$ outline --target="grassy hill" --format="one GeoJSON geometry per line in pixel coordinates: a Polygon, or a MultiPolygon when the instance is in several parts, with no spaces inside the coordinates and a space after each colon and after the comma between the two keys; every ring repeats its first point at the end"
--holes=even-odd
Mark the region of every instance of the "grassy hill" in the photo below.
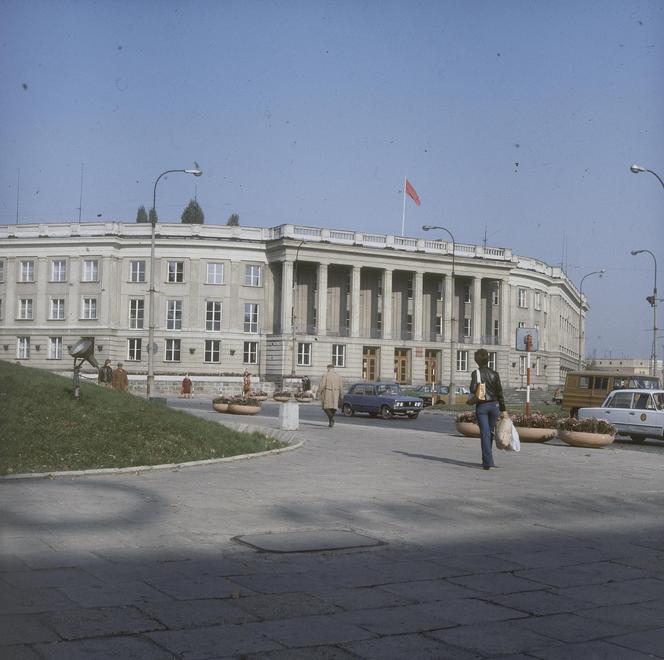
{"type": "Polygon", "coordinates": [[[225,427],[129,394],[106,389],[85,382],[81,383],[81,399],[77,401],[72,397],[72,380],[36,369],[0,360],[0,474],[25,473],[163,464],[225,457],[274,449],[285,445],[259,433],[240,433],[225,427]]]}

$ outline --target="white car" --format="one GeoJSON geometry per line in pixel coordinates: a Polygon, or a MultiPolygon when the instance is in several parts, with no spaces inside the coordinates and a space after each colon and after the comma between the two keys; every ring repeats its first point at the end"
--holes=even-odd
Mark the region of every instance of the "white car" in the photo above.
{"type": "Polygon", "coordinates": [[[658,389],[622,389],[611,392],[600,407],[590,408],[581,408],[578,412],[579,419],[590,418],[596,418],[606,420],[615,426],[619,434],[629,436],[636,441],[642,441],[646,438],[664,439],[664,390],[658,389]]]}

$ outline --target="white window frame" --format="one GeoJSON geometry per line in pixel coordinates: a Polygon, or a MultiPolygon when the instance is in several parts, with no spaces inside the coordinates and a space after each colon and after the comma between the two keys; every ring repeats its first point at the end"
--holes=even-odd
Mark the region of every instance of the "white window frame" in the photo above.
{"type": "Polygon", "coordinates": [[[67,282],[67,263],[65,259],[53,259],[51,262],[51,282],[67,282]]]}
{"type": "Polygon", "coordinates": [[[525,355],[519,355],[519,375],[524,376],[526,375],[527,369],[527,356],[525,355]]]}
{"type": "Polygon", "coordinates": [[[33,320],[33,298],[21,298],[18,300],[17,319],[20,320],[33,320]]]}
{"type": "Polygon", "coordinates": [[[457,350],[456,363],[456,372],[468,372],[468,350],[457,350]]]}
{"type": "Polygon", "coordinates": [[[297,366],[311,366],[312,362],[312,342],[298,342],[297,349],[297,366]]]}
{"type": "Polygon", "coordinates": [[[500,292],[498,288],[496,288],[492,290],[491,297],[492,301],[492,305],[499,305],[500,303],[500,292]]]}
{"type": "Polygon", "coordinates": [[[493,351],[489,352],[489,356],[488,367],[493,370],[497,370],[497,352],[493,351]]]}
{"type": "Polygon", "coordinates": [[[493,336],[495,337],[499,337],[500,335],[500,322],[498,319],[494,319],[493,322],[493,336]]]}
{"type": "Polygon", "coordinates": [[[145,302],[143,298],[129,298],[129,329],[143,329],[145,320],[145,302]]]}
{"type": "Polygon", "coordinates": [[[81,320],[98,320],[97,297],[82,297],[81,304],[81,320]]]}
{"type": "Polygon", "coordinates": [[[129,281],[133,283],[145,283],[146,279],[146,264],[145,260],[130,260],[129,265],[129,281]]]}
{"type": "Polygon", "coordinates": [[[165,362],[181,362],[181,340],[179,339],[167,338],[165,341],[164,348],[165,352],[164,357],[165,362]]]}
{"type": "Polygon", "coordinates": [[[65,298],[51,298],[49,302],[49,320],[65,320],[65,298]]]}
{"type": "Polygon", "coordinates": [[[3,312],[4,308],[3,304],[3,300],[4,299],[0,298],[0,320],[4,319],[3,318],[3,312]]]}
{"type": "Polygon", "coordinates": [[[254,333],[258,332],[259,314],[260,308],[258,303],[244,303],[244,322],[243,327],[245,333],[254,333]]]}
{"type": "Polygon", "coordinates": [[[82,282],[95,282],[99,281],[99,261],[96,259],[84,259],[82,266],[82,282]]]}
{"type": "Polygon", "coordinates": [[[1,259],[0,260],[0,283],[4,283],[5,279],[5,260],[1,259]]]}
{"type": "Polygon", "coordinates": [[[169,260],[167,264],[168,269],[167,276],[167,283],[184,283],[184,261],[173,260],[169,260]]]}
{"type": "Polygon", "coordinates": [[[35,260],[21,260],[19,266],[19,282],[24,283],[31,282],[35,282],[35,260]]]}
{"type": "Polygon", "coordinates": [[[166,321],[166,329],[170,331],[173,330],[182,330],[182,325],[183,309],[182,300],[174,299],[167,300],[166,321]]]}
{"type": "Polygon", "coordinates": [[[206,283],[213,285],[220,285],[224,283],[224,263],[220,262],[208,262],[206,272],[206,283]]]}
{"type": "Polygon", "coordinates": [[[30,359],[30,337],[24,336],[18,336],[17,339],[17,359],[30,359]]]}
{"type": "Polygon", "coordinates": [[[346,365],[346,346],[343,344],[332,344],[332,363],[335,368],[344,368],[346,365]]]}
{"type": "Polygon", "coordinates": [[[127,361],[136,362],[140,362],[142,359],[142,338],[128,338],[127,343],[127,361]]]}
{"type": "Polygon", "coordinates": [[[208,332],[220,332],[222,322],[223,306],[221,301],[216,301],[208,300],[206,304],[205,331],[208,332]]]}
{"type": "Polygon", "coordinates": [[[258,364],[258,342],[254,341],[245,341],[243,345],[243,364],[258,364]]]}
{"type": "Polygon", "coordinates": [[[62,350],[63,344],[62,337],[49,337],[48,359],[54,360],[58,360],[62,359],[62,350]]]}
{"type": "Polygon", "coordinates": [[[535,375],[537,376],[541,376],[541,361],[540,357],[536,357],[535,360],[535,375]]]}
{"type": "Polygon", "coordinates": [[[436,334],[442,336],[444,332],[444,319],[442,315],[439,315],[435,317],[434,323],[435,327],[434,329],[436,334]]]}
{"type": "Polygon", "coordinates": [[[221,341],[217,339],[207,339],[204,343],[204,363],[221,363],[221,341]]]}
{"type": "Polygon", "coordinates": [[[468,317],[464,317],[463,322],[463,336],[466,337],[472,337],[472,318],[468,317]]]}
{"type": "Polygon", "coordinates": [[[541,292],[537,291],[535,291],[533,295],[534,299],[534,309],[537,311],[541,311],[541,292]]]}
{"type": "Polygon", "coordinates": [[[464,296],[464,303],[471,303],[472,301],[472,295],[471,286],[472,285],[469,284],[465,285],[464,296]]]}
{"type": "Polygon", "coordinates": [[[519,321],[517,325],[518,328],[525,328],[525,322],[523,321],[519,321]]]}
{"type": "Polygon", "coordinates": [[[524,288],[518,288],[518,307],[524,309],[528,308],[528,301],[527,290],[524,288]]]}
{"type": "Polygon", "coordinates": [[[244,282],[245,286],[260,287],[262,279],[262,266],[258,264],[245,264],[245,273],[244,282]]]}

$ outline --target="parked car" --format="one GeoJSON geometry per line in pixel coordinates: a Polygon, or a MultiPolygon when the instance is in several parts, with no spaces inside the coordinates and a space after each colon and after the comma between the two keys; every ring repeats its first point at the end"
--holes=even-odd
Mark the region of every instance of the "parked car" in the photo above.
{"type": "Polygon", "coordinates": [[[577,412],[580,419],[595,418],[606,420],[615,426],[619,434],[629,436],[636,441],[642,441],[646,438],[664,439],[664,390],[658,389],[624,389],[611,392],[600,407],[582,408],[577,412]]]}
{"type": "Polygon", "coordinates": [[[409,396],[413,396],[421,398],[425,407],[432,405],[434,396],[436,397],[436,402],[442,402],[446,402],[447,398],[443,401],[442,396],[447,395],[449,388],[446,386],[439,384],[424,384],[408,390],[404,393],[409,396]]]}
{"type": "Polygon", "coordinates": [[[372,417],[380,416],[385,419],[389,419],[396,415],[405,416],[411,419],[416,419],[423,407],[423,402],[422,398],[407,395],[398,383],[387,382],[360,382],[352,385],[343,397],[342,404],[342,411],[344,415],[351,416],[358,412],[367,413],[372,417]]]}

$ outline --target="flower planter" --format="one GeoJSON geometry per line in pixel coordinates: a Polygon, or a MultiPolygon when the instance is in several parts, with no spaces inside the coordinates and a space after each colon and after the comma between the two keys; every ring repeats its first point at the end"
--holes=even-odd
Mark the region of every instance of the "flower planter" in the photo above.
{"type": "Polygon", "coordinates": [[[228,406],[228,412],[232,414],[247,415],[254,415],[261,411],[261,405],[248,405],[237,403],[229,403],[228,406]]]}
{"type": "Polygon", "coordinates": [[[213,409],[219,413],[223,413],[228,412],[229,403],[213,403],[213,409]]]}
{"type": "Polygon", "coordinates": [[[543,428],[521,427],[515,426],[516,429],[522,442],[544,442],[554,438],[557,432],[555,428],[543,428]]]}
{"type": "Polygon", "coordinates": [[[480,437],[480,429],[479,425],[474,423],[468,422],[460,422],[456,421],[456,430],[463,435],[469,437],[480,437]]]}
{"type": "Polygon", "coordinates": [[[253,395],[250,397],[260,402],[266,401],[268,397],[267,395],[253,395]]]}
{"type": "Polygon", "coordinates": [[[300,403],[309,403],[313,401],[314,400],[313,397],[295,397],[295,400],[300,403]]]}
{"type": "Polygon", "coordinates": [[[292,397],[278,396],[274,396],[273,399],[278,402],[286,402],[292,399],[290,398],[292,397]]]}
{"type": "Polygon", "coordinates": [[[571,446],[587,448],[601,448],[613,443],[615,436],[608,434],[592,433],[559,429],[558,436],[562,441],[571,446]]]}

